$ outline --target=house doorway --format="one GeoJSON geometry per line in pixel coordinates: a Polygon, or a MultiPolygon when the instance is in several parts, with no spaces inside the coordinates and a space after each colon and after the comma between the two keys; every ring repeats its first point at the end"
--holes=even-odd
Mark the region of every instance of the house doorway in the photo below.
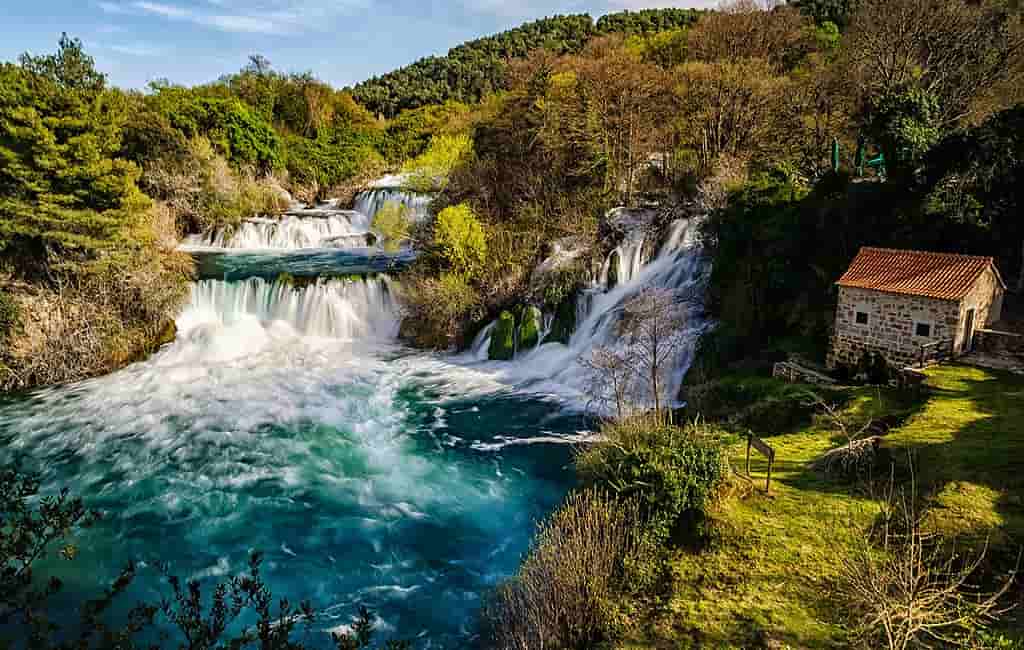
{"type": "Polygon", "coordinates": [[[962,348],[962,353],[966,354],[972,351],[973,347],[975,330],[975,309],[969,309],[966,314],[965,336],[962,348]]]}

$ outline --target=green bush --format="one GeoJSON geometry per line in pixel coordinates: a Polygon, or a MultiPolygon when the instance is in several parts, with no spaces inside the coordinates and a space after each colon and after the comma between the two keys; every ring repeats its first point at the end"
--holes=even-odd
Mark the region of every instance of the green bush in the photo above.
{"type": "Polygon", "coordinates": [[[468,204],[447,207],[439,213],[434,228],[434,245],[440,256],[454,273],[472,277],[482,266],[487,255],[487,242],[483,227],[468,204]]]}
{"type": "Polygon", "coordinates": [[[12,296],[4,290],[0,290],[0,341],[3,341],[7,334],[16,330],[20,324],[20,313],[17,304],[12,296]]]}
{"type": "Polygon", "coordinates": [[[443,191],[447,187],[450,174],[457,164],[472,156],[474,142],[466,135],[442,135],[433,137],[426,151],[403,166],[403,171],[407,176],[405,183],[406,188],[414,192],[425,193],[443,191]]]}
{"type": "Polygon", "coordinates": [[[483,317],[479,293],[461,275],[445,273],[437,277],[413,277],[403,283],[403,302],[405,313],[401,328],[402,338],[420,347],[444,350],[464,344],[464,326],[483,317]]]}
{"type": "Polygon", "coordinates": [[[607,425],[602,428],[601,440],[577,456],[576,464],[578,473],[585,485],[600,486],[611,490],[621,498],[638,498],[649,531],[656,541],[699,537],[704,531],[698,528],[728,473],[723,444],[714,431],[695,425],[677,428],[645,417],[607,425]]]}
{"type": "Polygon", "coordinates": [[[380,135],[372,132],[357,131],[344,128],[337,128],[322,133],[315,140],[296,135],[286,136],[284,144],[284,164],[293,182],[302,185],[329,188],[351,179],[369,169],[381,166],[383,161],[375,148],[380,135]]]}
{"type": "Polygon", "coordinates": [[[372,229],[380,233],[383,239],[383,248],[388,251],[397,251],[403,243],[409,240],[411,228],[408,207],[395,201],[387,201],[373,217],[372,229]]]}

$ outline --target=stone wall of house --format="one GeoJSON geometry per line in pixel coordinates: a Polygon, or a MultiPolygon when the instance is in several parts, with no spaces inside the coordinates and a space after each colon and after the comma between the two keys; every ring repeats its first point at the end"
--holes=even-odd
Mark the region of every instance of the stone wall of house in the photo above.
{"type": "Polygon", "coordinates": [[[975,309],[974,329],[976,333],[1001,319],[1004,291],[994,272],[989,268],[978,280],[975,285],[962,302],[959,316],[956,343],[956,351],[963,351],[966,341],[967,334],[966,330],[967,312],[971,309],[975,309]]]}
{"type": "Polygon", "coordinates": [[[867,350],[881,353],[890,364],[900,366],[912,365],[920,358],[920,345],[953,339],[959,334],[962,312],[961,303],[916,296],[886,293],[855,288],[840,287],[834,331],[827,360],[828,368],[835,368],[838,364],[855,365],[867,350]],[[915,336],[917,323],[928,323],[931,331],[928,337],[915,336]],[[868,313],[868,322],[865,326],[856,322],[857,311],[868,313]]]}

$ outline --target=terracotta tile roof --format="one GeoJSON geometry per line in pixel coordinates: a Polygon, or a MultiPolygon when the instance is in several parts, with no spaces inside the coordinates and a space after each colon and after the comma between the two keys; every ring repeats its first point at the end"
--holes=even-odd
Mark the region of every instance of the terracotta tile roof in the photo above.
{"type": "Polygon", "coordinates": [[[1006,289],[992,258],[953,254],[863,247],[837,285],[844,287],[862,288],[890,293],[921,296],[947,300],[959,300],[966,296],[980,276],[988,269],[992,269],[1001,285],[1006,289]]]}

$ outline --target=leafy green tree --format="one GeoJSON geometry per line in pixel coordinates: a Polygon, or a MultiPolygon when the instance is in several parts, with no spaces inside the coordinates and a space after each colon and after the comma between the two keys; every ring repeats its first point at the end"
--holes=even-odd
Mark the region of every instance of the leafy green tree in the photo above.
{"type": "Polygon", "coordinates": [[[434,228],[434,245],[441,257],[452,271],[460,275],[471,276],[483,266],[487,253],[487,243],[485,233],[481,224],[468,203],[446,208],[439,213],[434,228]]]}
{"type": "Polygon", "coordinates": [[[33,56],[27,52],[19,57],[19,63],[26,70],[38,76],[49,80],[62,89],[78,91],[93,94],[101,92],[106,85],[106,76],[95,69],[94,59],[86,54],[79,39],[72,39],[64,32],[58,44],[58,51],[52,55],[33,56]]]}
{"type": "Polygon", "coordinates": [[[997,114],[981,125],[949,136],[931,150],[925,160],[925,210],[929,215],[943,218],[946,223],[954,228],[949,237],[980,252],[998,254],[1001,268],[1009,283],[1012,272],[1018,292],[1024,290],[1024,221],[1020,216],[1024,198],[1024,106],[1018,106],[997,114]]]}
{"type": "Polygon", "coordinates": [[[380,233],[383,238],[383,246],[385,250],[393,252],[397,250],[409,239],[411,227],[408,207],[395,201],[387,201],[377,212],[372,221],[372,229],[380,233]]]}
{"type": "Polygon", "coordinates": [[[93,255],[116,246],[125,230],[136,224],[150,204],[137,187],[139,167],[118,157],[127,110],[124,94],[97,86],[102,77],[89,72],[77,47],[64,40],[60,54],[44,63],[32,58],[27,68],[8,64],[0,65],[0,255],[27,255],[41,265],[67,253],[93,255]],[[65,73],[54,67],[64,60],[72,67],[65,73]]]}
{"type": "Polygon", "coordinates": [[[797,7],[803,13],[811,17],[820,25],[831,23],[841,29],[847,25],[855,7],[856,0],[790,0],[791,4],[797,7]]]}
{"type": "Polygon", "coordinates": [[[890,173],[906,173],[911,171],[931,147],[939,141],[942,133],[939,123],[938,99],[920,89],[911,87],[907,89],[884,94],[872,99],[869,114],[867,131],[871,138],[880,145],[886,160],[886,165],[890,173]]]}
{"type": "Polygon", "coordinates": [[[473,142],[467,135],[442,135],[432,138],[426,151],[403,166],[403,172],[407,174],[405,186],[415,192],[425,193],[443,191],[447,187],[450,175],[457,165],[464,162],[473,155],[473,142]]]}

